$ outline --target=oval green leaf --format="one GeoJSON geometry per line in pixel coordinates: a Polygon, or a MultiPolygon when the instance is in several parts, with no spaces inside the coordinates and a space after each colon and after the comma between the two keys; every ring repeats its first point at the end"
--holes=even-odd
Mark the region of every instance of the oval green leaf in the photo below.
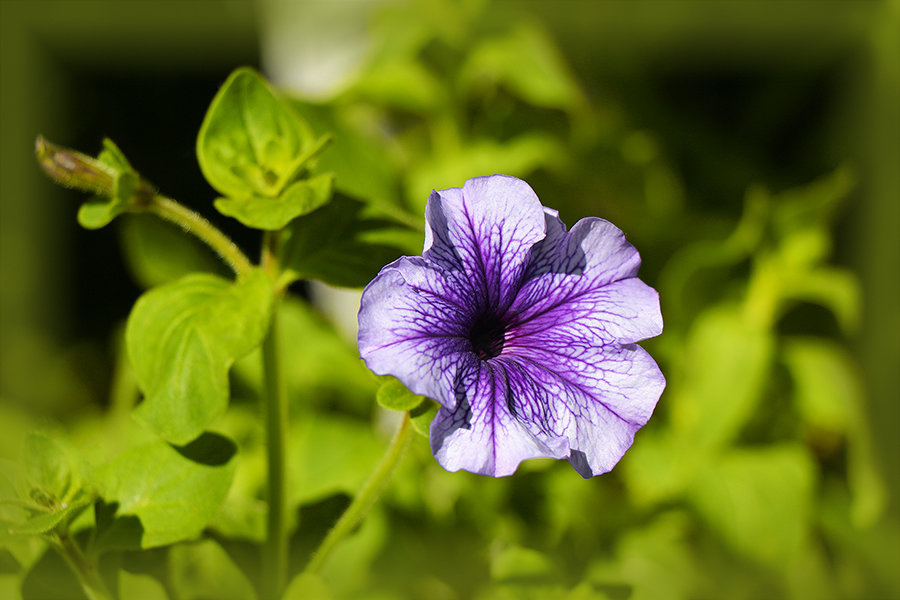
{"type": "Polygon", "coordinates": [[[174,447],[161,441],[133,448],[120,455],[98,473],[100,493],[109,507],[108,514],[98,517],[98,530],[95,550],[100,551],[115,547],[129,547],[125,539],[142,548],[156,547],[196,537],[216,514],[226,496],[234,475],[236,447],[231,440],[218,434],[205,433],[186,446],[174,447]]]}
{"type": "Polygon", "coordinates": [[[135,412],[135,417],[164,439],[181,445],[195,438],[226,409],[229,397],[228,371],[235,360],[251,351],[261,343],[269,325],[272,293],[269,279],[260,271],[255,271],[236,283],[208,274],[193,274],[145,293],[137,302],[128,320],[126,331],[127,349],[140,387],[145,397],[135,412]]]}
{"type": "Polygon", "coordinates": [[[427,399],[423,396],[417,395],[411,392],[404,384],[394,377],[390,376],[378,377],[383,382],[376,392],[376,400],[383,408],[396,411],[410,411],[416,408],[427,399]]]}
{"type": "Polygon", "coordinates": [[[302,155],[304,146],[312,143],[311,132],[290,107],[277,96],[261,76],[250,68],[241,68],[232,73],[213,100],[203,122],[197,141],[197,155],[202,172],[211,185],[224,196],[247,197],[257,195],[274,197],[280,194],[288,177],[296,171],[298,158],[302,155]]]}

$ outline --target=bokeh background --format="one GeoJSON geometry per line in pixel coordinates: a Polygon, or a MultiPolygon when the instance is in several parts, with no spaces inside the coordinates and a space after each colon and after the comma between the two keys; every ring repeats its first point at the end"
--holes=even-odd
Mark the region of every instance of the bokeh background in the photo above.
{"type": "MultiPolygon", "coordinates": [[[[0,450],[14,456],[20,430],[51,424],[69,429],[77,441],[114,406],[120,328],[136,296],[155,278],[142,255],[142,225],[130,220],[97,232],[82,231],[74,221],[80,194],[54,187],[39,171],[32,154],[35,135],[92,153],[109,136],[159,189],[208,215],[248,250],[259,240],[212,212],[214,195],[197,168],[193,144],[208,103],[231,70],[252,65],[297,99],[296,107],[319,132],[334,131],[337,140],[321,160],[344,192],[418,220],[429,190],[458,186],[469,177],[499,172],[523,177],[569,225],[586,215],[603,216],[620,226],[643,255],[642,278],[660,291],[667,331],[646,344],[670,380],[656,413],[614,473],[584,482],[568,465],[535,461],[504,481],[443,472],[431,459],[424,438],[417,440],[381,505],[331,568],[332,594],[356,598],[900,598],[900,290],[900,1],[799,2],[338,0],[0,1],[0,450]]],[[[362,480],[383,443],[383,415],[373,408],[373,384],[359,365],[352,340],[356,295],[309,285],[296,290],[322,307],[293,303],[287,325],[307,344],[292,351],[296,460],[297,553],[301,557],[362,480]]],[[[174,548],[155,560],[195,566],[195,583],[172,587],[176,598],[245,598],[255,574],[241,568],[255,537],[222,519],[203,541],[174,548]]],[[[3,554],[0,558],[0,595],[41,597],[26,573],[39,568],[3,554]]],[[[236,403],[223,426],[251,459],[260,451],[251,405],[236,403]]],[[[261,484],[249,459],[235,485],[235,496],[258,497],[261,484]]],[[[252,397],[254,368],[238,366],[236,385],[252,397]]]]}

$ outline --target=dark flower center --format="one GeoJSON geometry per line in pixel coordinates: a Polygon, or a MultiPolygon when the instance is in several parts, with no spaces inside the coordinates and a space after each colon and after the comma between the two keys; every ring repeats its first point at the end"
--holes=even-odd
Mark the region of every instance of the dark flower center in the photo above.
{"type": "Polygon", "coordinates": [[[505,326],[500,320],[493,316],[488,314],[482,314],[475,321],[470,330],[469,337],[473,351],[480,359],[485,360],[496,357],[502,352],[504,343],[505,331],[505,326]]]}

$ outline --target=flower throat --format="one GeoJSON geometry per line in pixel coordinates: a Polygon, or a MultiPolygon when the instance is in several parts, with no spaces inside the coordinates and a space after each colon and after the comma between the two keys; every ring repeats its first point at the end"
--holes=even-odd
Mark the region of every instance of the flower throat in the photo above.
{"type": "Polygon", "coordinates": [[[470,330],[469,339],[472,345],[473,352],[482,360],[487,360],[496,357],[502,352],[504,343],[505,332],[505,328],[502,322],[498,319],[489,314],[482,314],[475,321],[470,330]]]}

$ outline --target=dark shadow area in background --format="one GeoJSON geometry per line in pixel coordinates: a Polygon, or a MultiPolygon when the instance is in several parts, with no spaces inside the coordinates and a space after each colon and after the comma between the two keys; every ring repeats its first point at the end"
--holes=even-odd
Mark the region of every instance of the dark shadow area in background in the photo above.
{"type": "MultiPolygon", "coordinates": [[[[200,212],[229,234],[241,246],[250,252],[257,242],[254,232],[241,228],[211,209],[217,193],[205,182],[196,160],[195,139],[209,103],[232,69],[232,64],[187,71],[106,69],[96,65],[67,64],[62,70],[66,74],[67,104],[66,114],[75,120],[69,123],[73,136],[59,143],[93,154],[99,151],[104,137],[110,138],[120,147],[135,169],[154,184],[158,190],[200,212]]],[[[73,254],[64,260],[71,260],[67,275],[70,301],[66,303],[68,329],[66,336],[76,340],[101,335],[100,343],[127,317],[133,303],[141,292],[128,272],[119,244],[117,222],[100,230],[85,230],[76,223],[75,214],[83,195],[72,191],[73,203],[63,208],[72,215],[67,221],[73,254]]]]}

